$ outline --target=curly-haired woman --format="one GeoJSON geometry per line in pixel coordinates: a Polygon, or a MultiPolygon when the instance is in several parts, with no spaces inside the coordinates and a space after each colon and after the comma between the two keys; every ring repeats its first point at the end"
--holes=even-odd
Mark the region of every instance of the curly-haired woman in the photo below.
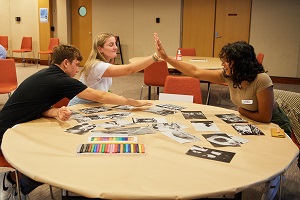
{"type": "MultiPolygon", "coordinates": [[[[223,69],[217,70],[207,70],[198,68],[190,64],[178,61],[173,58],[168,56],[165,51],[157,34],[155,32],[154,37],[157,47],[159,57],[166,61],[178,70],[189,76],[197,78],[200,80],[219,83],[227,83],[229,88],[231,100],[237,107],[239,113],[253,120],[266,123],[272,122],[279,125],[290,137],[292,131],[290,121],[287,116],[278,105],[274,99],[273,86],[272,80],[266,73],[262,64],[258,63],[253,46],[243,41],[236,42],[225,45],[220,51],[219,56],[222,62],[223,69]]],[[[279,184],[279,176],[274,179],[266,183],[266,190],[261,199],[266,199],[270,200],[274,198],[277,192],[279,184]]]]}

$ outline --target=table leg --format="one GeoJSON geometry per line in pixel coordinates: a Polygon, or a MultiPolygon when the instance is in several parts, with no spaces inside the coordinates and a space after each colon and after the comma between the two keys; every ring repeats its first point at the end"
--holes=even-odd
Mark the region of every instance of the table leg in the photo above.
{"type": "Polygon", "coordinates": [[[207,82],[208,84],[207,94],[206,105],[209,105],[209,100],[210,94],[211,86],[210,82],[207,82]]]}

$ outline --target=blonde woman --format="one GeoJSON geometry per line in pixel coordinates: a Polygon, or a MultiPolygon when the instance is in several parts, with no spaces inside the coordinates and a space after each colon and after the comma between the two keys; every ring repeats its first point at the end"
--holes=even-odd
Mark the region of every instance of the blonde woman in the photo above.
{"type": "MultiPolygon", "coordinates": [[[[156,53],[141,60],[133,63],[121,65],[117,65],[113,64],[114,59],[117,55],[118,48],[116,45],[116,40],[114,35],[110,33],[101,33],[94,38],[92,50],[80,74],[80,81],[89,87],[97,90],[108,91],[112,83],[112,77],[124,76],[135,73],[142,70],[159,59],[156,53]]],[[[93,102],[88,100],[82,99],[76,96],[69,102],[69,106],[77,104],[88,103],[93,102]]]]}

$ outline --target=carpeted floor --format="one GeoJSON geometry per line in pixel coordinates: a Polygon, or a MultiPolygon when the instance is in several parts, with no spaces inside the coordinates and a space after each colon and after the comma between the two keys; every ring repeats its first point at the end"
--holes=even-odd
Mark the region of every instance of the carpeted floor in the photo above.
{"type": "MultiPolygon", "coordinates": [[[[141,86],[143,85],[143,73],[138,73],[124,77],[113,78],[113,84],[111,88],[111,91],[117,94],[136,99],[139,99],[141,86]]],[[[282,187],[282,200],[300,200],[300,170],[297,166],[296,159],[287,170],[285,173],[285,176],[282,187]]],[[[212,85],[211,96],[210,101],[210,105],[223,107],[231,109],[235,109],[235,107],[230,101],[228,92],[225,86],[216,85],[212,85]]],[[[47,66],[39,66],[38,68],[34,65],[28,64],[24,67],[20,64],[17,63],[18,82],[21,83],[25,78],[39,70],[47,66]]],[[[242,194],[242,200],[259,200],[262,194],[264,184],[261,184],[244,190],[242,194]]],[[[29,196],[31,200],[44,200],[51,199],[49,185],[44,184],[33,191],[29,196]]],[[[279,89],[288,90],[296,92],[300,92],[300,88],[299,85],[278,84],[274,84],[274,88],[279,89]]],[[[203,99],[203,102],[206,102],[207,90],[207,84],[202,82],[201,87],[203,99]]],[[[61,189],[53,187],[54,198],[58,200],[62,199],[61,194],[61,189]]],[[[8,96],[5,94],[0,94],[0,110],[7,100],[8,96]]],[[[143,92],[143,99],[147,99],[147,94],[148,90],[145,88],[143,92]]],[[[153,90],[153,92],[152,97],[155,99],[159,99],[153,90]]],[[[10,170],[7,168],[0,168],[0,172],[3,171],[10,170]]],[[[275,200],[279,199],[278,193],[275,200]]]]}

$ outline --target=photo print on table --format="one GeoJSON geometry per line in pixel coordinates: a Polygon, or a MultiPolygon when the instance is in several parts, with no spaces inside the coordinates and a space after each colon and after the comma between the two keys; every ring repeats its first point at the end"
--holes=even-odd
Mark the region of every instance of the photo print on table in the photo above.
{"type": "Polygon", "coordinates": [[[148,112],[149,112],[160,115],[165,116],[169,115],[174,114],[177,112],[173,110],[170,110],[159,107],[153,106],[155,107],[150,107],[150,108],[143,111],[148,112]]]}
{"type": "Polygon", "coordinates": [[[174,129],[176,130],[173,130],[161,132],[164,136],[165,135],[170,138],[182,144],[185,143],[192,142],[200,140],[199,138],[184,131],[179,129],[174,129]]]}
{"type": "Polygon", "coordinates": [[[153,124],[151,125],[153,129],[159,132],[168,131],[178,129],[183,129],[188,127],[184,125],[176,122],[170,122],[168,123],[159,123],[153,124]]]}
{"type": "Polygon", "coordinates": [[[142,118],[132,118],[133,123],[137,123],[135,124],[142,123],[147,123],[151,124],[156,123],[165,123],[167,122],[165,118],[159,118],[149,117],[146,117],[142,118]]]}
{"type": "Polygon", "coordinates": [[[236,153],[226,151],[222,151],[220,150],[207,148],[195,145],[194,145],[185,153],[188,155],[189,155],[201,158],[218,161],[229,163],[230,163],[235,154],[236,153]]]}
{"type": "Polygon", "coordinates": [[[181,112],[185,119],[207,119],[206,116],[201,112],[203,111],[181,111],[181,112]]]}
{"type": "Polygon", "coordinates": [[[130,112],[119,112],[115,113],[107,114],[106,116],[111,119],[120,119],[125,118],[129,116],[133,116],[134,114],[130,112]]]}
{"type": "Polygon", "coordinates": [[[107,130],[92,130],[91,132],[91,136],[108,135],[138,135],[151,134],[155,133],[155,129],[154,131],[151,127],[147,126],[144,126],[146,127],[127,127],[115,129],[107,130]]]}
{"type": "Polygon", "coordinates": [[[107,129],[119,128],[122,127],[134,124],[133,122],[125,120],[116,120],[112,121],[108,121],[100,124],[97,124],[97,127],[101,127],[107,129]]]}
{"type": "Polygon", "coordinates": [[[85,116],[81,115],[79,118],[78,116],[73,119],[75,120],[79,123],[87,122],[95,120],[99,120],[108,119],[109,117],[105,115],[93,115],[85,116]]]}
{"type": "Polygon", "coordinates": [[[113,108],[124,110],[132,110],[136,108],[136,107],[129,105],[118,105],[116,106],[110,107],[113,108]]]}
{"type": "Polygon", "coordinates": [[[234,140],[229,136],[225,133],[223,133],[219,132],[221,133],[207,134],[202,134],[203,137],[208,141],[215,147],[220,147],[229,146],[236,147],[240,147],[240,143],[234,140]]]}
{"type": "Polygon", "coordinates": [[[216,114],[215,116],[219,117],[221,119],[227,123],[245,123],[249,122],[245,120],[233,113],[231,114],[216,114]]]}
{"type": "Polygon", "coordinates": [[[176,111],[180,111],[186,108],[186,107],[179,106],[171,104],[159,104],[155,106],[160,107],[161,107],[166,109],[176,111]]]}
{"type": "Polygon", "coordinates": [[[76,134],[83,134],[95,128],[96,126],[95,124],[83,123],[81,124],[79,124],[65,130],[65,132],[76,134]]]}
{"type": "Polygon", "coordinates": [[[79,111],[85,114],[93,114],[101,112],[105,112],[111,110],[110,108],[103,106],[99,106],[95,107],[91,107],[87,108],[79,109],[79,111]]]}
{"type": "Polygon", "coordinates": [[[244,135],[264,135],[264,133],[256,126],[252,124],[233,124],[231,125],[239,134],[244,135]]]}
{"type": "Polygon", "coordinates": [[[190,121],[196,131],[203,131],[201,132],[208,131],[220,131],[219,129],[213,121],[190,121]]]}

